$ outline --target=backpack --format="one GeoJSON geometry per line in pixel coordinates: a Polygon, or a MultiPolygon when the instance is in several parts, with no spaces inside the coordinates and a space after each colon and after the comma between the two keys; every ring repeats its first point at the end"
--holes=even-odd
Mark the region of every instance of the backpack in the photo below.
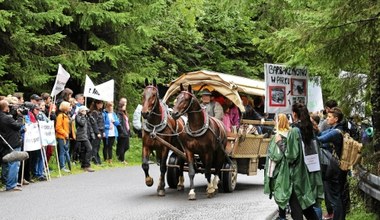
{"type": "Polygon", "coordinates": [[[355,165],[357,163],[360,156],[360,153],[363,145],[356,140],[355,140],[351,137],[349,133],[345,132],[340,131],[342,130],[337,129],[343,137],[343,142],[341,155],[339,163],[340,170],[347,171],[349,170],[351,166],[355,165]]]}

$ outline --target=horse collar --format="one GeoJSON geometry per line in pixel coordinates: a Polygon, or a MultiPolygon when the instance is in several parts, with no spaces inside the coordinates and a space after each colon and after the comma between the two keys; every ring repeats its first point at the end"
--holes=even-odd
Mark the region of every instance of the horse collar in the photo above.
{"type": "Polygon", "coordinates": [[[166,107],[164,107],[160,100],[159,102],[161,114],[161,121],[159,124],[155,125],[148,122],[148,120],[144,120],[143,123],[143,129],[147,132],[151,133],[151,135],[154,135],[159,132],[163,131],[166,127],[168,123],[168,112],[166,107]]]}
{"type": "Polygon", "coordinates": [[[209,116],[205,110],[203,108],[202,114],[203,112],[204,118],[204,122],[202,128],[198,129],[200,130],[192,131],[189,126],[189,121],[186,122],[185,126],[185,130],[187,134],[193,137],[199,137],[205,134],[206,132],[209,128],[209,116]]]}

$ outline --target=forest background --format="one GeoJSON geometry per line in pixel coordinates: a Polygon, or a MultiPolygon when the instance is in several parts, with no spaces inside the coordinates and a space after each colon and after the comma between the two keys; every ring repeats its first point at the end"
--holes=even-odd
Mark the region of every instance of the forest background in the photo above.
{"type": "Polygon", "coordinates": [[[362,102],[366,103],[366,117],[372,117],[374,132],[374,149],[380,152],[380,29],[379,25],[380,5],[377,0],[312,0],[308,1],[296,0],[233,0],[34,0],[0,0],[0,95],[7,95],[20,90],[26,94],[50,92],[53,86],[59,62],[72,75],[66,87],[73,89],[75,93],[83,93],[86,73],[97,85],[113,78],[115,82],[115,98],[126,96],[129,102],[129,113],[140,102],[144,78],[157,79],[159,83],[166,84],[183,73],[203,69],[232,74],[255,79],[264,79],[264,63],[286,64],[290,66],[306,66],[311,75],[321,76],[324,100],[335,98],[348,116],[352,107],[362,102]],[[337,76],[343,70],[353,74],[343,80],[337,76]],[[366,82],[360,79],[357,74],[366,74],[366,82]],[[352,98],[360,93],[359,100],[352,98]]]}

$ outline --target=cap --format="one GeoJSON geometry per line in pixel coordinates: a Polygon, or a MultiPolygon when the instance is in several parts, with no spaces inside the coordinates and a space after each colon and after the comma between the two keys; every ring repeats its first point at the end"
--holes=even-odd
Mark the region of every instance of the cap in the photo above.
{"type": "Polygon", "coordinates": [[[212,93],[207,89],[206,89],[202,90],[201,96],[202,95],[210,95],[210,97],[212,93]]]}
{"type": "Polygon", "coordinates": [[[30,98],[31,100],[35,100],[38,101],[42,99],[41,97],[36,94],[33,94],[30,98]]]}
{"type": "Polygon", "coordinates": [[[85,106],[83,105],[79,107],[78,110],[79,112],[84,111],[88,111],[89,109],[85,106]]]}

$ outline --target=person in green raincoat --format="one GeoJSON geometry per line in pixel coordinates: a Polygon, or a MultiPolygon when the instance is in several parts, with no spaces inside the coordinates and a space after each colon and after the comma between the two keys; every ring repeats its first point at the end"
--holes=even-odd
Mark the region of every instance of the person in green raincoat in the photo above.
{"type": "Polygon", "coordinates": [[[288,134],[287,143],[287,147],[285,153],[285,157],[289,165],[291,194],[289,202],[292,211],[291,214],[292,218],[296,220],[298,219],[302,220],[304,215],[308,219],[319,219],[313,207],[318,205],[324,197],[323,184],[320,169],[319,171],[309,172],[304,160],[304,154],[302,148],[302,141],[305,147],[305,152],[310,151],[306,148],[312,147],[311,142],[314,138],[313,125],[310,119],[310,116],[306,106],[300,103],[297,103],[292,106],[292,114],[294,122],[288,134]]]}
{"type": "Polygon", "coordinates": [[[279,220],[283,220],[286,219],[286,214],[285,209],[288,203],[291,194],[290,185],[290,178],[289,167],[285,158],[284,157],[284,152],[286,148],[286,140],[288,133],[290,129],[289,122],[285,114],[279,114],[278,117],[276,129],[277,131],[276,135],[271,139],[268,149],[267,159],[265,168],[264,181],[264,193],[270,195],[270,199],[273,195],[275,201],[279,207],[279,220]]]}

